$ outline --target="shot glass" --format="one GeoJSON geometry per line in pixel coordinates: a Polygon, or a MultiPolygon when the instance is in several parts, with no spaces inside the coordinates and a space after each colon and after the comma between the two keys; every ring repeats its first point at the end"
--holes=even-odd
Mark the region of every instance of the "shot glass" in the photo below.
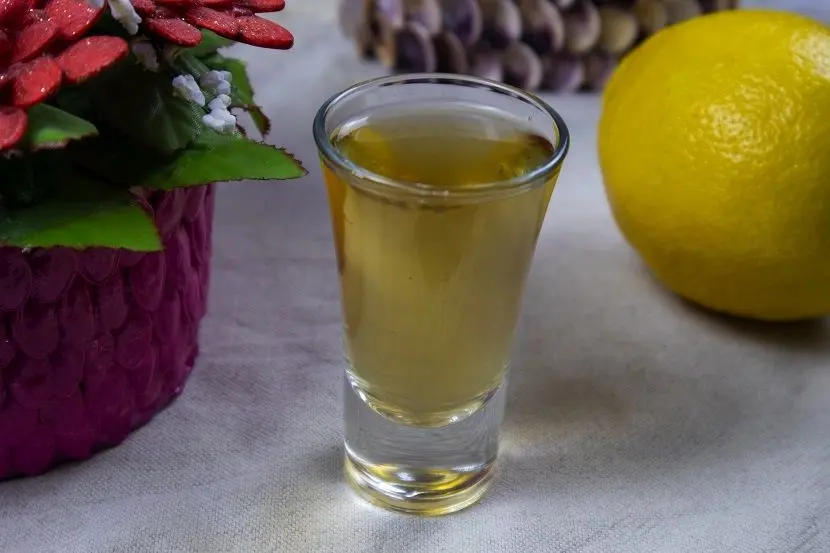
{"type": "MultiPolygon", "coordinates": [[[[312,128],[320,156],[329,200],[341,292],[345,362],[344,397],[345,479],[364,499],[391,510],[437,516],[456,511],[475,503],[486,492],[497,456],[510,356],[525,283],[547,207],[569,144],[568,130],[560,115],[539,98],[506,85],[467,76],[436,74],[408,74],[365,81],[329,98],[318,111],[312,128]],[[392,178],[352,159],[336,141],[345,128],[356,127],[377,113],[406,113],[409,118],[442,105],[452,110],[472,110],[485,130],[488,116],[503,125],[505,115],[549,144],[551,152],[536,165],[502,179],[457,186],[392,178]]],[[[440,123],[434,126],[437,145],[444,139],[440,123]]],[[[490,156],[481,163],[510,163],[490,156]]]]}

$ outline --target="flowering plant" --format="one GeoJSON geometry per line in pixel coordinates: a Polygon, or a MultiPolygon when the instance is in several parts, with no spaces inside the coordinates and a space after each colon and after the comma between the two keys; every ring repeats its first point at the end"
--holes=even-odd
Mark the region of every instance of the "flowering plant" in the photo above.
{"type": "Polygon", "coordinates": [[[290,49],[294,37],[280,25],[256,14],[282,10],[285,0],[0,0],[0,243],[23,248],[58,246],[84,247],[99,246],[148,251],[161,249],[161,241],[142,197],[149,190],[164,190],[231,180],[297,178],[306,172],[287,152],[249,138],[234,114],[247,111],[263,138],[271,124],[256,103],[244,63],[222,53],[222,48],[238,42],[271,49],[290,49]]]}

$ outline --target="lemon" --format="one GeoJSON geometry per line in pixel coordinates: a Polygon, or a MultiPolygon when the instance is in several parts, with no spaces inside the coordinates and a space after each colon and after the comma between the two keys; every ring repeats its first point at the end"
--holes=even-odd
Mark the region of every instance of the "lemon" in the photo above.
{"type": "Polygon", "coordinates": [[[685,298],[712,309],[744,317],[771,320],[812,318],[830,313],[830,28],[799,15],[770,11],[737,10],[708,15],[666,28],[646,41],[622,61],[605,89],[598,138],[600,164],[612,213],[623,235],[664,285],[685,298]]]}

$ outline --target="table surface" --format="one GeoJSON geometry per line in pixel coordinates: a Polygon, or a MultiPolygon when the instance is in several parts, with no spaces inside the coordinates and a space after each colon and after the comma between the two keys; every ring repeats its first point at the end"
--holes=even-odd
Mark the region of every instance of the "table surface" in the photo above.
{"type": "Polygon", "coordinates": [[[830,551],[830,326],[825,322],[775,326],[736,323],[686,306],[653,282],[613,225],[601,188],[593,138],[599,107],[595,97],[549,97],[572,130],[573,146],[551,204],[529,282],[517,346],[498,478],[483,503],[449,518],[425,519],[387,513],[362,504],[350,493],[341,476],[341,371],[338,294],[326,202],[310,133],[313,112],[329,94],[382,70],[359,62],[334,28],[333,0],[314,0],[288,9],[279,19],[295,31],[298,45],[290,54],[238,50],[249,62],[262,101],[275,122],[273,139],[305,159],[311,175],[301,181],[224,185],[218,195],[211,311],[202,328],[203,352],[183,397],[122,445],[81,464],[64,467],[45,476],[0,483],[0,552],[139,552],[489,552],[785,553],[830,551]]]}

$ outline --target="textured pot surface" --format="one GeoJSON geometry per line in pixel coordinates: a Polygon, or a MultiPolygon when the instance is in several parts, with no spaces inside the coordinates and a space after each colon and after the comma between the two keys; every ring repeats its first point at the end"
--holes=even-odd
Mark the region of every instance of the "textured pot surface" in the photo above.
{"type": "Polygon", "coordinates": [[[164,241],[164,252],[142,253],[103,248],[80,250],[61,248],[24,250],[0,247],[0,478],[41,473],[61,461],[85,459],[99,449],[120,443],[132,430],[145,423],[180,393],[198,354],[197,334],[199,322],[205,313],[209,275],[213,205],[213,187],[198,187],[153,193],[147,198],[164,241]]]}

